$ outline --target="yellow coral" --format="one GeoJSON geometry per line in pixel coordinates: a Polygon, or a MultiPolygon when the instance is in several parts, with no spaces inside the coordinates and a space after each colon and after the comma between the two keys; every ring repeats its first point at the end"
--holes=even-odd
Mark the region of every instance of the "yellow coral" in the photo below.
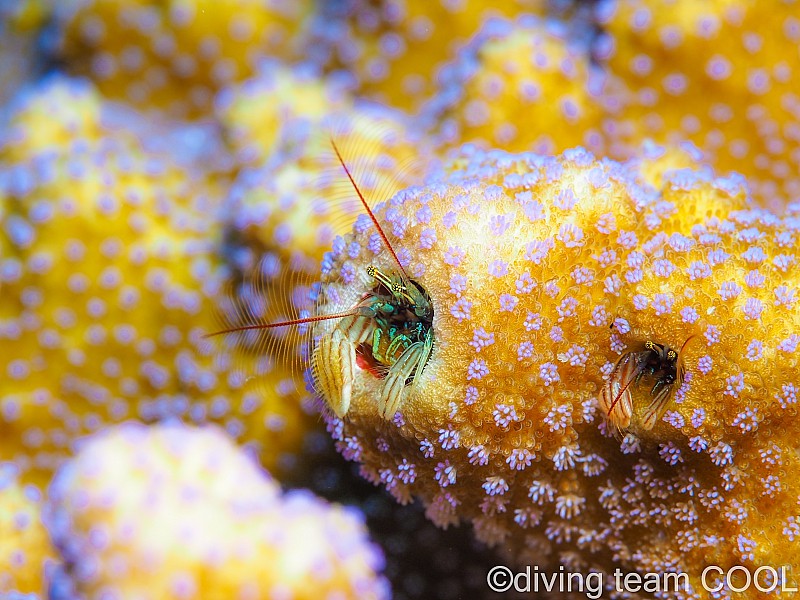
{"type": "Polygon", "coordinates": [[[511,16],[523,13],[542,13],[545,3],[539,0],[516,0],[504,3],[494,3],[483,0],[467,0],[456,2],[445,0],[410,0],[403,2],[393,0],[376,5],[366,0],[358,0],[347,4],[345,10],[333,3],[323,11],[318,33],[325,53],[324,60],[335,61],[350,71],[361,93],[398,107],[414,110],[429,98],[434,89],[438,69],[454,57],[457,49],[467,43],[486,19],[492,16],[511,16]]]}
{"type": "MultiPolygon", "coordinates": [[[[312,259],[317,265],[331,245],[334,235],[347,229],[353,216],[363,213],[363,208],[331,145],[331,139],[335,142],[368,203],[382,200],[402,188],[420,182],[423,173],[431,164],[421,164],[421,157],[427,157],[426,143],[402,114],[380,107],[363,107],[320,116],[302,115],[284,124],[285,133],[281,143],[258,168],[245,170],[236,181],[229,196],[229,205],[236,234],[249,244],[275,252],[287,263],[299,252],[312,259]]],[[[257,142],[264,148],[273,134],[269,133],[257,142]]]]}
{"type": "Polygon", "coordinates": [[[4,23],[7,23],[14,31],[21,32],[30,32],[35,31],[44,24],[51,12],[51,6],[49,0],[22,0],[14,3],[4,3],[0,9],[0,13],[4,19],[4,23]]]}
{"type": "Polygon", "coordinates": [[[327,504],[305,491],[280,495],[279,487],[216,428],[195,429],[178,426],[146,427],[131,423],[92,439],[56,476],[51,491],[53,537],[69,566],[67,572],[78,592],[90,597],[112,590],[120,597],[163,599],[292,598],[299,600],[326,597],[377,599],[388,596],[385,581],[375,573],[383,564],[379,551],[368,543],[361,519],[351,510],[327,504]]]}
{"type": "Polygon", "coordinates": [[[260,164],[279,149],[283,138],[298,128],[306,130],[321,128],[325,117],[333,111],[342,110],[350,106],[349,98],[341,87],[331,82],[320,80],[305,73],[271,64],[255,77],[237,85],[224,89],[217,99],[216,113],[225,130],[226,138],[241,164],[260,164]]]}
{"type": "Polygon", "coordinates": [[[254,72],[259,61],[268,56],[293,57],[298,51],[296,38],[311,8],[310,1],[210,0],[171,0],[165,3],[149,0],[121,3],[114,0],[92,0],[88,2],[73,1],[57,4],[56,13],[61,35],[60,52],[70,70],[90,76],[106,95],[132,102],[140,107],[160,109],[176,116],[204,116],[211,108],[215,93],[225,85],[245,79],[254,72]]]}
{"type": "MultiPolygon", "coordinates": [[[[146,420],[177,418],[199,423],[213,421],[224,424],[231,434],[254,447],[270,467],[281,465],[301,441],[309,421],[287,371],[270,368],[259,388],[268,392],[258,395],[230,364],[216,360],[200,336],[217,327],[212,313],[226,274],[216,250],[222,233],[218,217],[225,179],[205,167],[195,148],[198,142],[209,152],[223,152],[212,140],[189,132],[160,130],[158,139],[135,121],[105,129],[102,125],[111,114],[105,105],[91,118],[79,119],[79,132],[61,122],[61,127],[41,127],[41,101],[35,97],[11,121],[21,134],[0,150],[0,157],[12,157],[1,169],[0,206],[5,214],[1,236],[4,251],[0,271],[3,293],[0,302],[0,338],[2,342],[0,397],[0,458],[18,463],[24,480],[40,482],[71,452],[75,438],[133,416],[146,420]],[[102,135],[85,135],[88,130],[102,131],[102,135]]],[[[69,83],[65,92],[43,87],[47,95],[70,96],[69,83]]],[[[92,96],[85,104],[92,107],[100,101],[92,96]]]]}
{"type": "Polygon", "coordinates": [[[497,20],[489,23],[459,55],[458,60],[442,69],[438,95],[426,110],[428,116],[449,141],[457,143],[481,142],[489,147],[500,147],[508,151],[532,150],[544,153],[559,152],[574,146],[587,146],[596,151],[601,147],[600,131],[604,85],[602,73],[590,65],[585,43],[572,39],[566,27],[555,22],[521,18],[517,23],[497,20]]]}
{"type": "Polygon", "coordinates": [[[0,566],[0,593],[4,597],[11,592],[17,592],[21,594],[45,594],[47,587],[46,573],[48,563],[54,562],[55,554],[51,546],[47,532],[41,520],[41,502],[39,492],[21,485],[16,478],[0,471],[0,566]]]}
{"type": "MultiPolygon", "coordinates": [[[[408,257],[406,268],[433,298],[435,349],[421,376],[419,392],[408,394],[392,423],[379,417],[377,403],[383,381],[370,370],[356,368],[350,412],[341,420],[329,416],[330,427],[344,456],[362,463],[362,472],[404,502],[420,497],[431,519],[443,526],[465,520],[473,523],[479,539],[505,548],[517,561],[554,569],[560,564],[575,570],[686,571],[694,591],[671,592],[665,597],[698,597],[702,567],[795,563],[800,557],[797,508],[799,463],[794,451],[800,321],[796,215],[782,219],[752,208],[740,178],[714,178],[704,170],[668,169],[670,159],[649,151],[658,164],[644,177],[632,167],[600,160],[578,149],[557,157],[475,152],[460,160],[442,183],[401,194],[381,216],[387,228],[403,227],[395,249],[408,257]],[[685,385],[675,385],[664,418],[650,431],[641,427],[641,414],[650,401],[650,386],[633,386],[634,419],[621,440],[615,439],[597,403],[600,391],[618,357],[649,340],[679,348],[694,335],[682,358],[688,370],[685,385]],[[658,188],[637,182],[662,180],[658,188]]],[[[352,306],[375,285],[365,272],[368,264],[396,270],[386,251],[377,257],[366,249],[374,230],[365,229],[348,237],[323,277],[323,314],[352,306]]]]}
{"type": "Polygon", "coordinates": [[[102,102],[93,86],[82,80],[53,76],[15,98],[16,110],[9,120],[0,149],[0,159],[9,163],[23,163],[56,151],[68,152],[75,146],[98,141],[103,132],[100,122],[102,102]]]}
{"type": "Polygon", "coordinates": [[[617,156],[631,155],[644,136],[663,142],[691,140],[704,152],[705,160],[721,171],[736,171],[745,174],[756,198],[765,205],[780,210],[800,193],[800,179],[794,166],[799,149],[797,138],[798,119],[796,86],[792,74],[800,70],[800,57],[796,51],[800,36],[797,8],[791,2],[761,3],[749,0],[674,1],[620,0],[601,4],[598,20],[607,35],[597,51],[603,65],[620,80],[625,90],[619,115],[605,125],[617,156]]]}

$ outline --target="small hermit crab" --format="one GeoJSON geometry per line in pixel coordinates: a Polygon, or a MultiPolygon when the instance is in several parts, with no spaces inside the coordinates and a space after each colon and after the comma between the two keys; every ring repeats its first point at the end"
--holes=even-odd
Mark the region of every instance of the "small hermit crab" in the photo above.
{"type": "Polygon", "coordinates": [[[353,309],[353,314],[343,317],[331,334],[321,337],[315,349],[312,361],[313,376],[334,413],[341,417],[347,413],[357,365],[384,379],[378,403],[379,415],[390,420],[398,410],[407,385],[414,389],[433,349],[433,333],[432,326],[433,308],[429,297],[417,283],[398,273],[387,274],[371,265],[366,271],[376,281],[376,285],[353,309]]]}
{"type": "Polygon", "coordinates": [[[644,412],[642,419],[642,427],[646,430],[650,430],[665,412],[674,384],[683,384],[685,376],[685,369],[682,358],[683,350],[694,335],[685,341],[679,352],[669,346],[648,340],[643,345],[642,350],[627,352],[620,357],[614,366],[600,396],[600,406],[605,411],[608,421],[619,430],[627,429],[630,425],[633,408],[631,387],[645,377],[654,378],[654,383],[650,391],[651,400],[644,412]]]}
{"type": "MultiPolygon", "coordinates": [[[[343,159],[335,142],[330,141],[339,162],[395,264],[395,268],[382,270],[374,266],[367,267],[367,274],[376,284],[351,308],[326,314],[320,312],[320,304],[316,303],[315,315],[303,310],[296,318],[271,320],[262,316],[245,299],[233,297],[231,314],[221,314],[225,328],[204,337],[230,336],[234,338],[230,345],[238,352],[290,356],[290,362],[309,362],[296,357],[309,355],[307,348],[313,345],[310,360],[315,390],[321,394],[332,411],[339,417],[346,415],[349,409],[357,367],[383,380],[377,404],[379,414],[387,420],[392,419],[401,405],[407,388],[414,390],[433,350],[434,338],[432,326],[433,306],[430,298],[421,285],[410,279],[343,159]],[[323,327],[321,323],[339,319],[333,329],[323,327]],[[288,328],[295,330],[287,335],[271,335],[288,328]]],[[[275,292],[268,282],[255,281],[256,293],[269,297],[275,292]]],[[[286,306],[286,298],[272,298],[274,305],[286,306]]]]}

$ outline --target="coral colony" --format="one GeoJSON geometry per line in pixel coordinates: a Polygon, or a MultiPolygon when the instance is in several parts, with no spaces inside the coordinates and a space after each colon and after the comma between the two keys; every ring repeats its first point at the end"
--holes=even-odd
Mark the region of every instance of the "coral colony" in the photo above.
{"type": "Polygon", "coordinates": [[[56,579],[58,586],[74,585],[81,593],[93,598],[112,588],[119,597],[266,597],[315,598],[331,595],[376,599],[389,597],[386,582],[374,572],[382,561],[381,553],[367,542],[360,514],[328,504],[306,492],[297,491],[281,496],[278,485],[237,449],[227,435],[214,428],[193,429],[178,425],[150,426],[129,424],[114,428],[92,439],[54,479],[50,492],[49,522],[54,543],[61,549],[65,567],[73,575],[63,581],[56,579]]]}
{"type": "Polygon", "coordinates": [[[479,598],[758,598],[794,593],[800,585],[800,462],[796,450],[800,377],[800,102],[800,4],[791,0],[599,0],[448,1],[69,0],[0,1],[0,598],[96,600],[479,598]]]}

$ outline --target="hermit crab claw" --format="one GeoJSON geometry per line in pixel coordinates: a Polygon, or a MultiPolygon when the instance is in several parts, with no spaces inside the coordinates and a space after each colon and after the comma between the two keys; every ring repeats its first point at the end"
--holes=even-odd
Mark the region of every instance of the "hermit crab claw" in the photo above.
{"type": "Polygon", "coordinates": [[[352,388],[356,372],[356,347],[368,339],[372,330],[371,318],[360,315],[350,315],[342,319],[329,335],[322,336],[314,353],[313,368],[315,379],[323,396],[335,414],[341,418],[348,412],[352,395],[352,388]]]}
{"type": "Polygon", "coordinates": [[[379,399],[378,405],[379,413],[385,420],[391,420],[398,410],[402,400],[406,382],[415,370],[420,371],[420,367],[426,359],[430,352],[430,348],[427,343],[417,342],[408,347],[389,370],[384,382],[379,399]]]}
{"type": "Polygon", "coordinates": [[[410,387],[410,392],[412,393],[417,389],[424,367],[427,363],[433,349],[433,334],[429,331],[425,337],[423,344],[422,353],[410,387]]]}
{"type": "Polygon", "coordinates": [[[316,350],[315,362],[316,380],[331,409],[340,419],[347,413],[350,405],[352,390],[352,385],[355,375],[356,356],[355,347],[342,330],[336,327],[329,336],[321,337],[316,350]]]}

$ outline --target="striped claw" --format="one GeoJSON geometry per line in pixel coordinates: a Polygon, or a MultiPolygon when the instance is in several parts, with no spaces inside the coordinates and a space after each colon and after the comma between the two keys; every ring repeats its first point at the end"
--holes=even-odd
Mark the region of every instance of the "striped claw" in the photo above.
{"type": "Polygon", "coordinates": [[[391,420],[401,405],[406,382],[417,369],[417,373],[421,372],[420,365],[425,353],[426,344],[422,342],[417,342],[408,347],[390,369],[383,385],[378,404],[379,413],[385,420],[391,420]]]}
{"type": "Polygon", "coordinates": [[[355,376],[355,368],[356,360],[355,347],[347,338],[342,330],[337,326],[330,336],[324,336],[320,341],[316,350],[314,363],[316,379],[318,385],[331,410],[340,418],[346,414],[349,408],[352,394],[352,386],[355,376]]]}

